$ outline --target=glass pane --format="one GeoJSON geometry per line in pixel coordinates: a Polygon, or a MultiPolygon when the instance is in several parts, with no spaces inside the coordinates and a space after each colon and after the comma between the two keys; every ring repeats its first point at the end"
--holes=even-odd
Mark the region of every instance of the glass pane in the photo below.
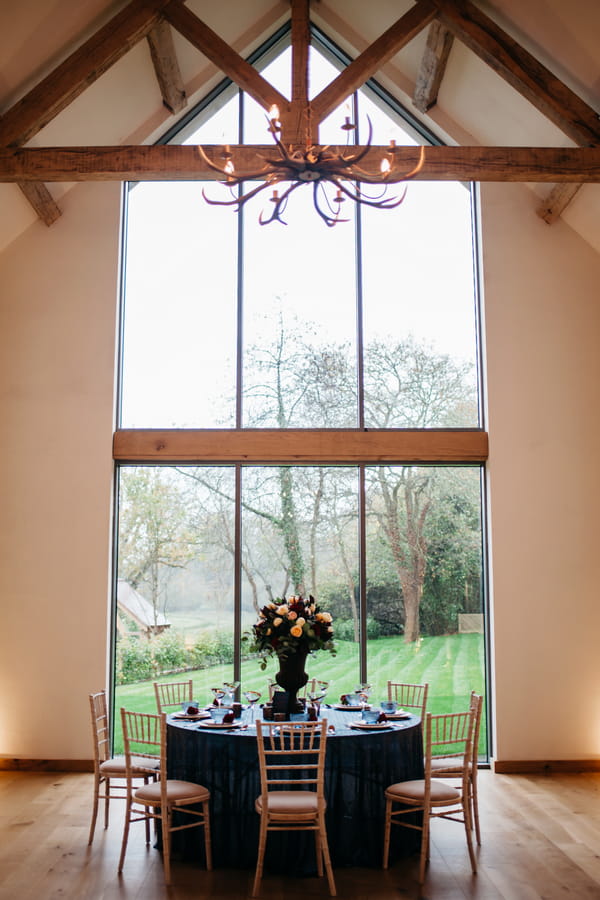
{"type": "MultiPolygon", "coordinates": [[[[121,427],[233,427],[235,423],[235,375],[237,310],[237,218],[229,208],[209,206],[202,198],[202,183],[146,183],[138,184],[129,191],[125,267],[121,427]]],[[[220,142],[224,128],[229,133],[231,115],[238,103],[231,100],[213,121],[206,123],[193,137],[197,140],[220,142]]],[[[220,199],[221,186],[211,183],[205,186],[208,196],[220,199]]]]}
{"type": "Polygon", "coordinates": [[[212,698],[211,688],[233,678],[234,580],[233,535],[234,531],[234,470],[230,468],[187,468],[136,466],[120,469],[116,668],[116,708],[123,706],[149,712],[156,711],[153,681],[182,681],[192,678],[197,699],[207,704],[212,698]]]}
{"type": "Polygon", "coordinates": [[[485,693],[483,617],[481,496],[479,467],[376,466],[367,468],[367,613],[370,631],[368,646],[368,674],[378,698],[385,697],[387,680],[414,683],[430,683],[428,710],[435,713],[468,708],[470,690],[485,693]]]}
{"type": "MultiPolygon", "coordinates": [[[[265,603],[295,595],[314,596],[322,610],[330,612],[334,618],[334,633],[338,649],[335,658],[326,651],[318,651],[308,658],[306,671],[310,677],[330,682],[328,697],[333,703],[340,694],[352,690],[359,676],[359,646],[354,639],[358,617],[358,482],[356,469],[317,467],[248,467],[243,470],[242,513],[242,564],[245,577],[243,591],[243,628],[249,630],[265,603]]],[[[268,679],[273,679],[278,669],[277,658],[271,658],[263,678],[263,691],[268,679]]],[[[252,666],[258,670],[258,661],[252,660],[252,666]]]]}
{"type": "MultiPolygon", "coordinates": [[[[460,183],[409,181],[404,201],[395,209],[383,210],[361,205],[362,220],[365,357],[365,426],[370,427],[478,427],[476,314],[470,191],[460,183]]],[[[361,116],[368,114],[374,125],[374,142],[388,143],[391,137],[401,144],[414,144],[414,140],[361,93],[361,116]]],[[[385,198],[402,197],[402,185],[389,185],[385,198]]]]}

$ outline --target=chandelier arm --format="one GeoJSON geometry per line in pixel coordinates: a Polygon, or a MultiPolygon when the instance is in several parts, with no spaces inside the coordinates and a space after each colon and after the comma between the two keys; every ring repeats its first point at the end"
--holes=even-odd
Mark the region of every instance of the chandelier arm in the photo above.
{"type": "Polygon", "coordinates": [[[387,190],[388,186],[379,182],[372,182],[382,188],[379,198],[364,194],[358,189],[354,190],[345,186],[345,182],[349,180],[356,181],[357,179],[351,179],[344,175],[342,180],[342,176],[333,176],[327,179],[355,202],[360,202],[362,198],[374,202],[383,202],[383,199],[378,199],[384,197],[387,190]]]}
{"type": "MultiPolygon", "coordinates": [[[[273,210],[270,216],[263,220],[262,215],[262,210],[259,216],[259,224],[264,225],[269,224],[274,221],[278,221],[284,225],[288,224],[280,217],[286,208],[288,199],[292,192],[301,186],[302,182],[293,182],[274,202],[273,210]]],[[[280,183],[278,181],[273,183],[280,183]]],[[[286,179],[281,179],[282,181],[286,179]]]]}
{"type": "MultiPolygon", "coordinates": [[[[204,188],[202,190],[202,194],[205,201],[211,205],[232,206],[237,205],[238,212],[241,207],[247,201],[272,185],[279,183],[280,179],[270,179],[265,181],[246,193],[227,201],[213,200],[206,196],[204,188]]],[[[229,185],[228,186],[233,187],[233,185],[229,185]]]]}
{"type": "Polygon", "coordinates": [[[348,173],[347,177],[351,177],[355,181],[360,183],[379,184],[385,185],[392,184],[397,184],[412,179],[420,172],[423,167],[425,159],[425,147],[421,146],[419,161],[414,168],[405,174],[394,177],[391,171],[384,175],[377,176],[365,171],[359,167],[353,167],[348,173]]]}
{"type": "Polygon", "coordinates": [[[394,197],[387,200],[384,199],[380,200],[370,199],[352,191],[346,187],[342,181],[336,179],[334,183],[338,186],[341,191],[350,199],[359,204],[381,209],[391,209],[400,205],[405,198],[407,189],[406,186],[398,199],[394,197]]]}
{"type": "Polygon", "coordinates": [[[313,203],[315,210],[328,227],[333,227],[339,222],[346,222],[350,220],[340,218],[338,209],[338,215],[328,215],[321,207],[319,203],[318,191],[320,186],[324,190],[322,181],[316,181],[313,186],[313,203]]]}
{"type": "Polygon", "coordinates": [[[373,132],[371,119],[368,115],[367,118],[369,129],[366,145],[362,149],[362,150],[352,156],[347,157],[342,153],[340,151],[340,157],[343,162],[348,165],[353,165],[363,159],[365,155],[369,152],[372,142],[372,136],[373,132]]]}
{"type": "Polygon", "coordinates": [[[265,175],[273,173],[272,165],[271,161],[266,161],[267,164],[260,169],[254,172],[245,173],[242,175],[232,175],[211,161],[204,151],[201,145],[198,145],[197,148],[200,156],[209,168],[223,176],[227,180],[223,182],[226,186],[233,187],[237,186],[245,181],[263,179],[265,175]]]}

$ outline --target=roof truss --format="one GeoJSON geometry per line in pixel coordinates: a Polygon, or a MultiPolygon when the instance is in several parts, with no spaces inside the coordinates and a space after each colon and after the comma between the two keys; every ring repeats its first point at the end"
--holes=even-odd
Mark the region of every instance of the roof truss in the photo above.
{"type": "MultiPolygon", "coordinates": [[[[416,106],[424,111],[434,105],[454,38],[464,43],[580,146],[574,148],[428,147],[420,179],[435,180],[516,181],[560,183],[538,213],[551,222],[565,207],[581,182],[600,181],[600,124],[597,113],[469,0],[420,0],[345,68],[309,105],[308,94],[309,0],[291,0],[292,44],[292,96],[289,101],[179,0],[133,0],[118,14],[94,34],[0,118],[0,181],[17,182],[40,216],[49,225],[61,213],[43,182],[94,180],[181,180],[215,178],[192,147],[175,146],[48,148],[25,149],[25,144],[140,40],[147,38],[165,106],[175,114],[185,106],[186,98],[170,32],[173,27],[267,110],[274,104],[279,105],[283,140],[291,144],[317,143],[318,123],[357,89],[428,25],[431,30],[416,87],[416,106]]],[[[256,170],[258,156],[273,154],[273,146],[243,146],[235,149],[237,172],[256,170]]],[[[399,158],[410,169],[416,160],[416,148],[398,148],[399,158]]],[[[204,147],[209,158],[216,157],[219,148],[204,147]]],[[[373,161],[379,148],[373,148],[373,161]]]]}

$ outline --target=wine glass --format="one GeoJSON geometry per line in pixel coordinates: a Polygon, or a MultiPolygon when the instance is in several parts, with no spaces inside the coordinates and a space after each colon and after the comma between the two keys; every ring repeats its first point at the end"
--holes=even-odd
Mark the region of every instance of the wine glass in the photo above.
{"type": "Polygon", "coordinates": [[[255,705],[261,697],[261,692],[257,691],[249,690],[245,690],[244,695],[250,707],[250,717],[252,722],[254,722],[254,709],[255,705]]]}
{"type": "Polygon", "coordinates": [[[232,681],[230,682],[224,682],[223,686],[225,694],[229,696],[229,705],[233,704],[235,700],[235,693],[240,683],[239,681],[232,681]]]}
{"type": "Polygon", "coordinates": [[[315,686],[315,689],[308,691],[308,697],[316,711],[317,716],[320,710],[320,702],[326,694],[315,686]]]}
{"type": "Polygon", "coordinates": [[[368,703],[371,691],[372,686],[368,683],[361,683],[355,687],[355,692],[359,695],[360,701],[361,706],[365,707],[368,703]]]}
{"type": "Polygon", "coordinates": [[[315,688],[319,689],[322,694],[322,699],[326,696],[330,685],[330,681],[316,680],[315,684],[315,688]]]}
{"type": "Polygon", "coordinates": [[[226,691],[222,688],[217,687],[213,687],[211,690],[214,696],[215,705],[221,705],[221,701],[226,694],[226,691]]]}

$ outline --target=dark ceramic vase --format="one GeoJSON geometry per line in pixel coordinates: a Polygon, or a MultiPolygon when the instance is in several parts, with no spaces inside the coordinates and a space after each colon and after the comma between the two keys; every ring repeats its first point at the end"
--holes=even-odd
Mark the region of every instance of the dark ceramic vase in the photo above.
{"type": "Polygon", "coordinates": [[[303,712],[304,707],[297,698],[297,692],[308,682],[308,676],[304,669],[308,653],[308,649],[299,649],[294,653],[279,657],[279,671],[275,677],[277,684],[288,693],[287,714],[303,712]]]}

